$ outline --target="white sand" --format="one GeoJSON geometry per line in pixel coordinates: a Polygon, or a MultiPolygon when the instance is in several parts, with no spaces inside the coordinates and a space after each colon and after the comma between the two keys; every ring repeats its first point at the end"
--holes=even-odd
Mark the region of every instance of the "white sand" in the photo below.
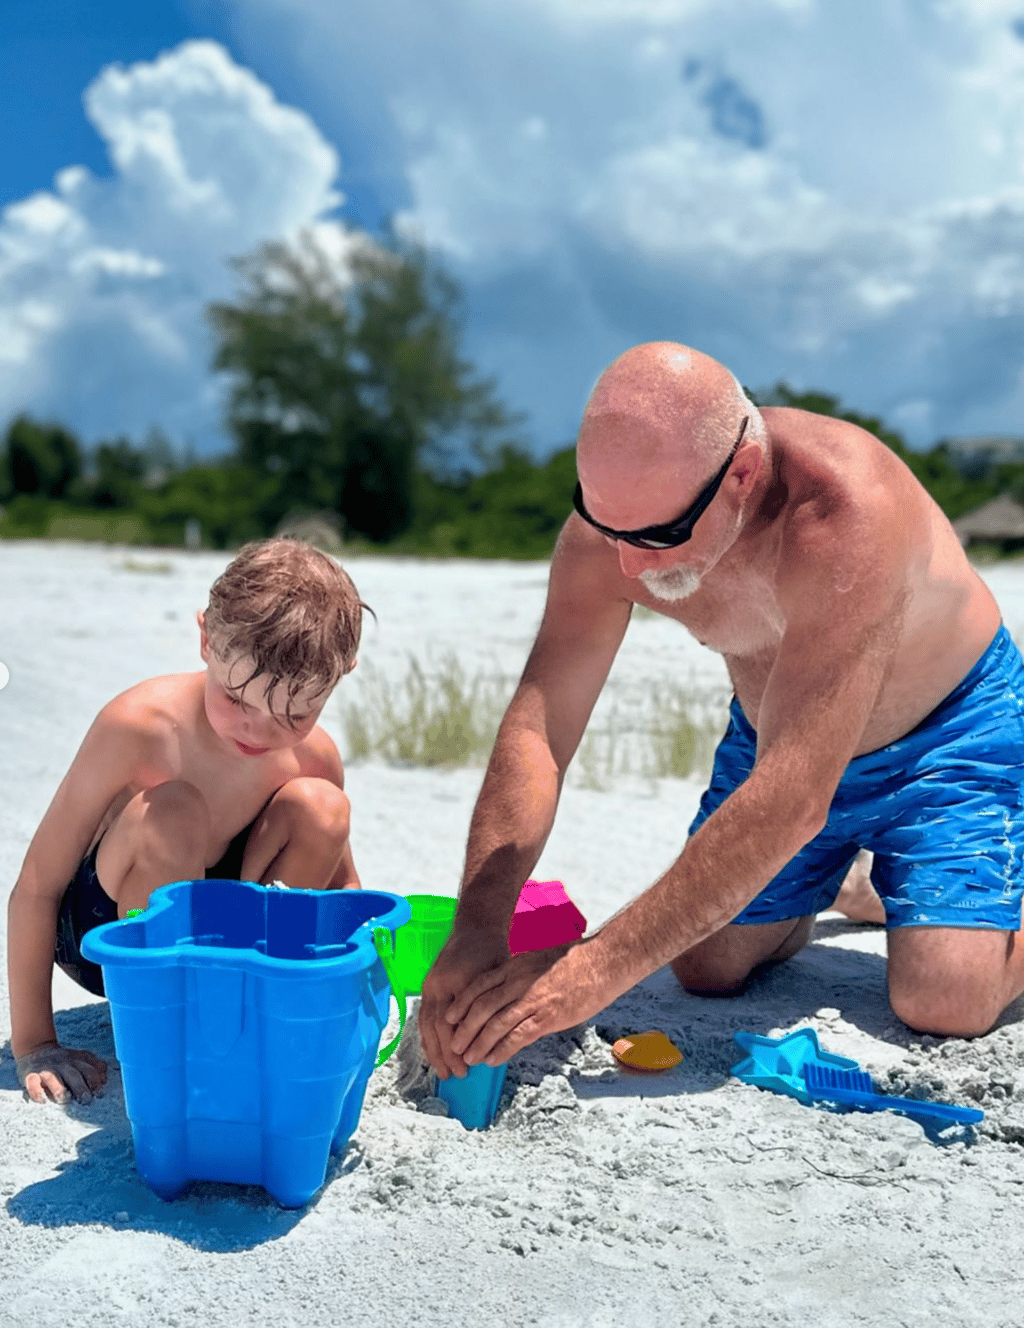
{"type": "MultiPolygon", "coordinates": [[[[828,914],[807,951],[732,1001],[687,997],[663,970],[578,1031],[549,1037],[512,1060],[499,1120],[481,1134],[434,1113],[411,1041],[374,1077],[353,1143],[307,1209],[285,1213],[259,1188],[202,1183],[167,1205],[138,1178],[116,1065],[103,1097],[89,1106],[38,1106],[25,1101],[14,1076],[4,978],[0,1071],[0,1324],[142,1325],[317,1324],[393,1326],[542,1325],[546,1328],[693,1325],[727,1328],[1021,1324],[1024,1092],[1018,1011],[976,1043],[912,1036],[886,1005],[882,934],[828,914]],[[814,1026],[827,1050],[857,1058],[887,1088],[985,1108],[984,1125],[935,1143],[913,1122],[889,1113],[858,1117],[810,1109],[730,1079],[737,1029],[771,1033],[814,1026]],[[618,1035],[659,1027],[686,1053],[680,1068],[644,1078],[617,1069],[607,1048],[618,1035]]],[[[171,561],[171,573],[125,571],[123,552],[86,546],[0,543],[0,656],[11,676],[0,696],[0,871],[9,890],[35,827],[95,711],[113,694],[145,676],[199,666],[193,614],[226,556],[134,553],[136,562],[171,561]]],[[[398,678],[408,653],[456,649],[468,666],[518,673],[542,609],[547,568],[538,564],[434,564],[363,559],[350,568],[380,621],[367,627],[362,658],[398,678]]],[[[557,827],[536,875],[561,878],[593,926],[645,887],[679,850],[701,789],[694,782],[630,780],[603,792],[567,787],[557,827]]],[[[479,771],[440,773],[368,763],[349,767],[356,857],[366,887],[454,894],[479,771]]],[[[724,688],[722,663],[665,621],[644,617],[631,627],[605,707],[658,679],[692,676],[702,688],[724,688]]],[[[61,1040],[113,1057],[108,1008],[56,973],[54,991],[61,1040]]],[[[1024,574],[999,568],[988,576],[1015,636],[1024,624],[1024,574]]],[[[339,740],[338,709],[330,706],[326,724],[339,740]]]]}

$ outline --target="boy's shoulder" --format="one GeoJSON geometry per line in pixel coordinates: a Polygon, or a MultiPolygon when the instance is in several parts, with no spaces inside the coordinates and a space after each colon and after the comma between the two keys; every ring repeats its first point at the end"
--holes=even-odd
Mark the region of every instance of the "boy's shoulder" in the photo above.
{"type": "Polygon", "coordinates": [[[201,697],[203,676],[201,672],[158,676],[141,681],[115,696],[103,708],[100,714],[114,721],[133,727],[156,730],[164,728],[168,723],[179,724],[192,720],[201,697]]]}
{"type": "Polygon", "coordinates": [[[323,728],[317,724],[303,740],[296,752],[299,758],[302,774],[328,779],[340,787],[344,785],[343,767],[337,747],[333,740],[323,728]]]}
{"type": "Polygon", "coordinates": [[[134,744],[140,753],[144,751],[156,760],[167,751],[169,742],[177,735],[193,730],[196,726],[197,708],[202,702],[202,674],[178,674],[151,678],[136,684],[115,696],[100,710],[94,726],[101,731],[114,732],[121,738],[135,739],[134,744]]]}

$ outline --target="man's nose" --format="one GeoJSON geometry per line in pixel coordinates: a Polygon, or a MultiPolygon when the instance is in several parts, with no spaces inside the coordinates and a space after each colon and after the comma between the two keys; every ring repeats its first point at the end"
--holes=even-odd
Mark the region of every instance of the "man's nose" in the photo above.
{"type": "Polygon", "coordinates": [[[623,541],[617,541],[617,550],[621,570],[625,576],[635,579],[645,570],[659,565],[659,551],[642,549],[623,541]]]}

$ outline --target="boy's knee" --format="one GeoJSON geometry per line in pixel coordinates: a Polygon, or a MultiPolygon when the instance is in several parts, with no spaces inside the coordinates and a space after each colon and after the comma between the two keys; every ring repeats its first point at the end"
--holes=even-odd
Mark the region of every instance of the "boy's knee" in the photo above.
{"type": "Polygon", "coordinates": [[[311,830],[319,836],[342,842],[348,838],[350,823],[350,802],[344,791],[328,780],[309,776],[300,776],[291,780],[279,790],[273,801],[288,821],[302,826],[307,832],[311,830]]]}
{"type": "Polygon", "coordinates": [[[172,833],[178,842],[205,846],[209,830],[209,813],[205,798],[195,786],[185,780],[171,780],[144,791],[136,797],[126,810],[134,813],[134,819],[143,834],[159,837],[172,833]]]}

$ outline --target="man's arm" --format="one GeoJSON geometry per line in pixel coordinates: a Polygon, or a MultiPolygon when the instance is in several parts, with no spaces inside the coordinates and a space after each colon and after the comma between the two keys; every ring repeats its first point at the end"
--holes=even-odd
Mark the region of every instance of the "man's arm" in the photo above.
{"type": "Polygon", "coordinates": [[[612,546],[572,517],[561,535],[553,557],[545,613],[520,682],[501,724],[471,821],[463,878],[453,933],[425,982],[419,1016],[425,1056],[439,1073],[464,1072],[463,1061],[448,1050],[451,1027],[443,1018],[452,999],[480,973],[508,959],[507,933],[519,891],[535,865],[551,830],[564,778],[628,625],[631,605],[616,584],[617,566],[612,546]]]}
{"type": "Polygon", "coordinates": [[[572,1026],[596,1013],[651,973],[729,923],[824,825],[837,784],[859,744],[892,662],[902,621],[907,553],[896,514],[878,523],[869,549],[849,518],[811,510],[798,513],[783,539],[777,593],[788,624],[758,712],[758,756],[750,776],[695,833],[677,860],[655,884],[600,929],[540,972],[541,961],[517,957],[503,971],[483,976],[452,1005],[447,1018],[459,1025],[452,1045],[470,1064],[486,1058],[497,1064],[545,1033],[572,1026]]]}

